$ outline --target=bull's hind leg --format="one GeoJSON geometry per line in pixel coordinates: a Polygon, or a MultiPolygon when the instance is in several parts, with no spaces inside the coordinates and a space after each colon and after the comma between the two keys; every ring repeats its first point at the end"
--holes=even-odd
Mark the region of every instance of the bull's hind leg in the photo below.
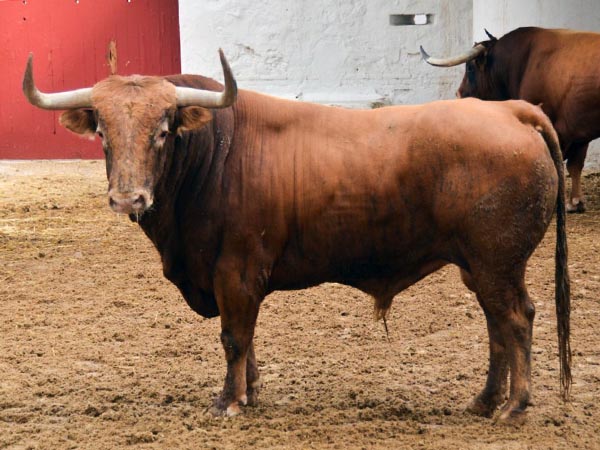
{"type": "Polygon", "coordinates": [[[486,319],[489,338],[489,368],[485,387],[472,401],[467,408],[468,412],[486,417],[491,417],[499,406],[504,402],[506,393],[509,367],[505,344],[494,317],[486,309],[479,294],[472,278],[469,273],[461,269],[461,277],[465,285],[472,291],[476,293],[479,303],[484,311],[486,319]]]}
{"type": "MultiPolygon", "coordinates": [[[[535,310],[524,284],[524,266],[520,269],[513,269],[512,273],[500,275],[495,272],[480,274],[476,279],[479,300],[485,312],[490,332],[490,342],[502,343],[504,351],[492,351],[492,343],[490,347],[490,369],[494,365],[498,372],[491,375],[493,379],[489,386],[496,389],[501,385],[501,378],[505,376],[502,357],[506,358],[510,371],[510,392],[508,401],[503,407],[499,417],[500,421],[518,420],[523,414],[530,400],[531,374],[531,353],[532,329],[535,310]],[[498,358],[495,362],[493,358],[498,358]]],[[[491,390],[490,394],[496,394],[500,392],[491,390]]],[[[482,393],[485,401],[486,388],[482,393]]]]}
{"type": "Polygon", "coordinates": [[[572,213],[581,213],[585,212],[585,205],[581,187],[581,174],[583,169],[589,143],[573,143],[567,150],[568,159],[567,162],[567,169],[571,179],[571,192],[570,197],[567,203],[567,212],[572,213]]]}

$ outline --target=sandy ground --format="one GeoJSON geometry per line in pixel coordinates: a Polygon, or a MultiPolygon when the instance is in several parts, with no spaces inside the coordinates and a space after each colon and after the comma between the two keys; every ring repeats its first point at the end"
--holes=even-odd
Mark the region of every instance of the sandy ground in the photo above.
{"type": "Polygon", "coordinates": [[[78,162],[0,162],[0,449],[236,448],[340,448],[515,449],[600,448],[600,215],[600,174],[588,174],[584,180],[590,212],[569,218],[570,267],[572,279],[572,333],[574,385],[571,403],[564,404],[559,398],[558,365],[553,298],[553,269],[554,224],[530,262],[527,282],[537,308],[533,349],[534,405],[530,407],[526,424],[518,428],[494,425],[494,421],[465,414],[464,407],[483,385],[487,367],[487,335],[483,315],[473,297],[461,283],[456,269],[449,266],[397,296],[389,320],[389,342],[381,323],[372,320],[372,301],[363,293],[341,285],[327,284],[311,289],[270,295],[263,305],[257,328],[256,347],[263,383],[259,407],[245,409],[243,417],[213,418],[205,411],[221,387],[225,368],[219,337],[219,321],[202,319],[190,310],[175,288],[163,278],[157,253],[139,229],[125,217],[115,216],[107,206],[104,164],[100,161],[78,162]]]}

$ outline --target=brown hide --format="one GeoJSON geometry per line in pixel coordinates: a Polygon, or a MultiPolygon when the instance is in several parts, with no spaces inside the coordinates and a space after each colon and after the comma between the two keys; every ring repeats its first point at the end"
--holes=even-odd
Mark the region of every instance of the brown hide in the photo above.
{"type": "MultiPolygon", "coordinates": [[[[457,232],[474,235],[467,225],[482,203],[502,186],[511,191],[519,184],[525,193],[526,184],[535,183],[537,175],[526,170],[538,170],[544,160],[555,173],[543,139],[531,127],[544,117],[524,103],[484,103],[472,100],[440,102],[428,105],[384,108],[370,111],[354,111],[283,100],[242,90],[230,120],[229,111],[219,111],[210,129],[183,138],[182,147],[192,147],[190,157],[175,174],[168,175],[169,181],[190,176],[190,169],[203,171],[203,175],[177,193],[177,201],[186,205],[176,217],[187,252],[179,257],[177,266],[185,267],[192,286],[203,292],[212,292],[215,266],[220,255],[231,253],[236,259],[257,258],[255,270],[261,274],[261,295],[279,289],[301,288],[327,281],[337,281],[358,287],[378,297],[389,297],[449,261],[468,269],[470,263],[457,238],[457,232]],[[534,166],[517,170],[514,165],[517,158],[526,158],[534,166]],[[473,133],[474,122],[480,131],[473,133]]],[[[541,236],[553,211],[554,191],[544,193],[552,204],[544,206],[544,213],[533,221],[527,235],[541,236]]],[[[528,197],[519,198],[514,191],[512,214],[522,222],[517,204],[523,207],[531,201],[528,197]]],[[[140,225],[151,230],[153,213],[143,215],[140,225]]],[[[501,234],[506,233],[506,223],[489,223],[501,234]]],[[[170,199],[160,203],[171,209],[174,194],[169,190],[170,199]]],[[[483,240],[492,248],[495,241],[483,240]]],[[[533,247],[520,251],[525,256],[533,247]]]]}
{"type": "MultiPolygon", "coordinates": [[[[524,286],[524,273],[527,260],[545,233],[561,191],[562,170],[556,136],[546,116],[537,108],[525,102],[483,102],[473,99],[363,111],[349,110],[288,101],[242,90],[232,110],[216,111],[214,121],[202,131],[183,136],[174,152],[179,155],[185,149],[187,161],[174,160],[178,175],[168,177],[186,180],[176,195],[169,194],[168,207],[174,209],[173,224],[161,233],[154,232],[158,210],[142,217],[141,225],[156,242],[169,241],[161,250],[167,276],[177,284],[192,307],[207,317],[221,313],[222,339],[229,365],[223,393],[216,404],[217,411],[237,413],[238,403],[255,402],[258,371],[246,367],[246,349],[248,364],[255,366],[252,339],[259,303],[272,290],[302,288],[329,280],[349,284],[373,295],[379,315],[384,317],[394,295],[449,262],[459,266],[489,316],[491,330],[504,321],[525,328],[516,334],[527,341],[512,341],[513,331],[506,338],[506,346],[517,350],[529,347],[533,308],[524,286]]],[[[492,356],[487,387],[470,408],[475,412],[490,416],[504,397],[502,377],[508,370],[492,356]]],[[[528,362],[513,362],[515,392],[501,417],[506,418],[525,408],[528,398],[528,362]]],[[[557,298],[568,297],[564,232],[564,216],[560,216],[562,262],[557,270],[557,298]]],[[[561,331],[561,353],[568,380],[568,307],[558,317],[566,322],[561,331]]],[[[172,78],[178,84],[194,84],[196,79],[172,78]]]]}

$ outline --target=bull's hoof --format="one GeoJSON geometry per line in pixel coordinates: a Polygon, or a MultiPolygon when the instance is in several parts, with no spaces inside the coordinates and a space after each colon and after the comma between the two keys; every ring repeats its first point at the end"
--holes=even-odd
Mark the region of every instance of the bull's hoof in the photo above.
{"type": "Polygon", "coordinates": [[[215,417],[233,417],[242,413],[241,406],[245,406],[247,404],[247,400],[245,397],[238,401],[234,401],[232,402],[224,400],[220,395],[214,401],[212,406],[207,410],[211,415],[215,417]]]}
{"type": "Polygon", "coordinates": [[[490,418],[492,417],[497,407],[495,404],[487,403],[481,400],[479,396],[478,396],[467,406],[466,411],[471,414],[483,417],[490,418]]]}
{"type": "Polygon", "coordinates": [[[511,408],[503,407],[499,416],[495,419],[494,423],[498,425],[505,425],[509,426],[518,427],[522,426],[526,421],[527,416],[527,412],[522,408],[511,408]]]}
{"type": "Polygon", "coordinates": [[[209,408],[207,412],[214,417],[233,417],[238,415],[242,413],[241,409],[238,403],[233,403],[226,408],[215,405],[209,408]]]}
{"type": "Polygon", "coordinates": [[[566,210],[569,213],[583,213],[587,210],[583,201],[579,200],[574,204],[570,202],[567,203],[566,210]]]}
{"type": "Polygon", "coordinates": [[[258,405],[258,397],[260,390],[261,386],[261,382],[257,379],[252,385],[248,387],[246,395],[247,395],[247,405],[253,407],[258,405]]]}

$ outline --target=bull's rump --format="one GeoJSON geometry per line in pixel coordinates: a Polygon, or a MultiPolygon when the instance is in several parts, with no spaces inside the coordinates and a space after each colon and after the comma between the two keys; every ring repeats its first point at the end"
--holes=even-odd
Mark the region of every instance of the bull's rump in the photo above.
{"type": "Polygon", "coordinates": [[[339,111],[335,129],[327,128],[322,136],[311,134],[306,146],[297,138],[288,147],[295,163],[289,168],[293,182],[282,188],[277,203],[286,218],[285,236],[276,236],[282,247],[273,267],[271,282],[273,288],[299,287],[326,281],[340,281],[359,286],[376,279],[389,280],[395,286],[408,285],[448,261],[468,266],[470,259],[494,258],[503,253],[514,259],[526,259],[541,240],[554,210],[557,190],[557,174],[545,143],[534,127],[538,111],[523,102],[492,103],[469,99],[436,103],[417,107],[392,107],[370,112],[339,111]]]}

